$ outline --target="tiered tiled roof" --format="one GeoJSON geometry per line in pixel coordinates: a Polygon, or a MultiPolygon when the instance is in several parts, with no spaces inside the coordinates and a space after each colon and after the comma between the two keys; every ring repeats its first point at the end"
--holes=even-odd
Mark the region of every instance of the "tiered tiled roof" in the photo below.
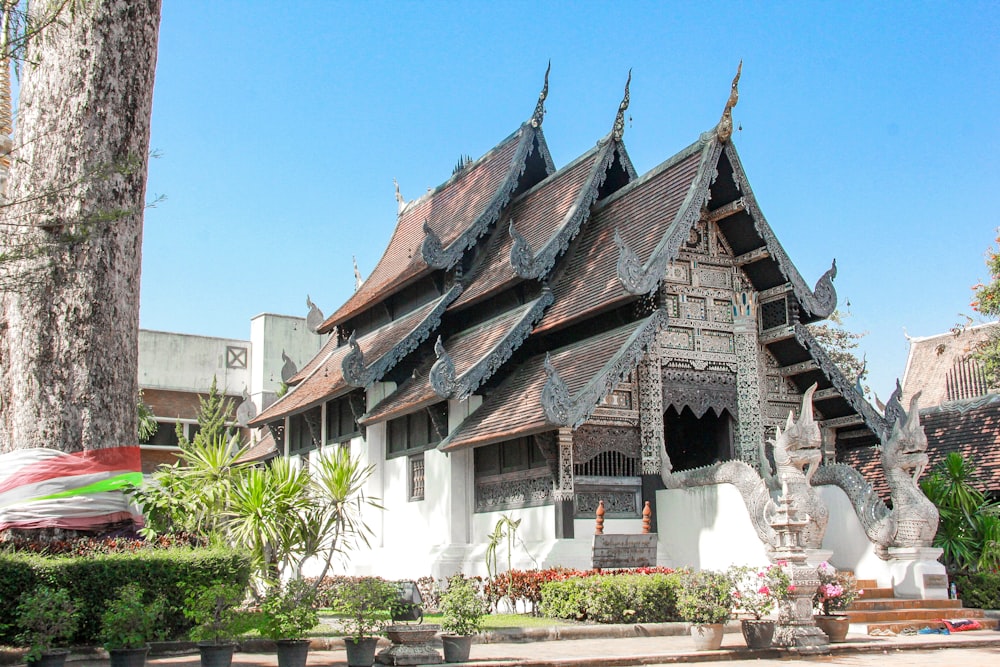
{"type": "MultiPolygon", "coordinates": [[[[545,369],[546,353],[531,358],[514,370],[486,400],[451,434],[439,446],[439,450],[450,451],[471,446],[479,446],[554,429],[554,425],[547,416],[542,403],[542,393],[548,379],[545,369]]],[[[570,400],[579,399],[596,387],[600,398],[612,389],[623,368],[634,366],[634,361],[630,359],[647,340],[640,340],[636,337],[656,322],[652,316],[548,353],[551,365],[565,384],[570,400]]]]}
{"type": "Polygon", "coordinates": [[[526,122],[521,128],[480,159],[462,169],[444,184],[417,200],[408,203],[400,214],[395,231],[385,252],[373,271],[350,299],[321,325],[319,332],[327,332],[401,289],[418,278],[436,270],[426,261],[425,226],[431,230],[444,248],[464,251],[494,223],[517,186],[529,155],[538,150],[549,172],[554,171],[541,130],[526,122]]]}
{"type": "Polygon", "coordinates": [[[692,192],[710,157],[704,145],[700,141],[599,203],[578,240],[580,250],[567,260],[567,266],[553,288],[555,301],[535,331],[540,332],[563,327],[637,298],[626,290],[618,277],[617,266],[620,254],[614,240],[616,229],[625,243],[643,260],[647,260],[659,249],[666,236],[684,219],[693,224],[701,205],[692,192]]]}
{"type": "Polygon", "coordinates": [[[526,277],[544,278],[551,270],[556,260],[585,222],[617,152],[630,170],[631,165],[623,146],[609,136],[574,162],[559,170],[518,198],[507,211],[501,228],[489,241],[483,265],[477,269],[473,280],[452,308],[459,309],[505,289],[526,277]],[[525,261],[531,266],[520,269],[528,276],[519,275],[512,262],[513,236],[508,231],[510,224],[529,246],[523,251],[532,253],[525,261]]]}
{"type": "MultiPolygon", "coordinates": [[[[539,298],[488,321],[456,334],[443,343],[443,350],[452,361],[457,397],[463,397],[472,392],[500,366],[527,335],[551,301],[551,293],[545,291],[539,298]]],[[[437,393],[432,385],[430,375],[433,361],[429,358],[397,390],[376,406],[360,422],[365,424],[393,418],[448,398],[437,393]]]]}
{"type": "MultiPolygon", "coordinates": [[[[400,355],[410,352],[436,329],[443,311],[460,294],[460,288],[456,286],[446,294],[400,318],[389,323],[357,340],[357,346],[363,351],[365,371],[372,376],[369,381],[378,379],[391,368],[400,355]]],[[[250,422],[254,426],[259,426],[277,417],[305,410],[327,400],[348,392],[353,386],[345,376],[344,365],[353,348],[349,344],[337,347],[325,346],[321,363],[309,364],[312,369],[311,374],[301,379],[300,383],[250,422]]]]}

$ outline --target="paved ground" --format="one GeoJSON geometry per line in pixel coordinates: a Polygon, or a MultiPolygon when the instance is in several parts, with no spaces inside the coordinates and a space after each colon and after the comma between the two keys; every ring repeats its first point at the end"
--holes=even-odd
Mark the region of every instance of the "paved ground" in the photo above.
{"type": "MultiPolygon", "coordinates": [[[[479,667],[567,667],[576,665],[594,667],[623,667],[629,665],[665,665],[689,662],[724,662],[730,666],[846,665],[862,667],[989,667],[1000,665],[1000,631],[975,631],[961,634],[888,637],[871,637],[864,635],[849,635],[847,642],[831,645],[830,655],[805,657],[778,650],[749,652],[740,633],[726,633],[721,651],[696,652],[688,636],[570,639],[516,643],[474,644],[470,664],[479,667]]],[[[308,667],[341,667],[346,665],[345,652],[332,640],[328,650],[314,648],[309,655],[308,667]]],[[[274,653],[238,653],[234,658],[234,667],[277,667],[274,653]]],[[[169,657],[150,657],[147,667],[199,667],[199,656],[189,654],[169,657]]],[[[107,667],[107,660],[84,659],[70,663],[70,667],[107,667]]]]}

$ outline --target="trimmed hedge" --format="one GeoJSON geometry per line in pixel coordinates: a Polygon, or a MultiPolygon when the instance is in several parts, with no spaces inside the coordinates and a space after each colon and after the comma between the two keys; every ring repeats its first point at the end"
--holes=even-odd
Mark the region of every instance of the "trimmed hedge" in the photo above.
{"type": "Polygon", "coordinates": [[[994,572],[981,572],[971,573],[955,573],[952,578],[956,585],[958,595],[964,606],[985,609],[1000,609],[1000,573],[994,572]]]}
{"type": "MultiPolygon", "coordinates": [[[[66,588],[80,611],[80,624],[72,643],[79,644],[99,644],[100,619],[107,602],[127,583],[136,582],[152,596],[161,594],[166,600],[168,609],[162,622],[163,638],[180,638],[192,625],[183,615],[183,606],[186,594],[181,584],[190,587],[207,586],[215,582],[234,583],[245,588],[249,579],[250,563],[248,556],[228,550],[215,548],[206,549],[172,548],[143,550],[133,553],[116,553],[92,555],[85,557],[49,557],[33,554],[0,553],[0,618],[13,620],[20,594],[41,585],[66,588]]],[[[12,625],[0,626],[0,643],[13,644],[18,629],[12,625]]]]}
{"type": "Polygon", "coordinates": [[[541,585],[541,611],[547,617],[590,621],[600,623],[645,623],[675,621],[680,619],[677,612],[677,596],[682,584],[683,572],[674,572],[667,574],[660,573],[644,574],[619,574],[603,576],[593,576],[546,582],[541,585]]]}

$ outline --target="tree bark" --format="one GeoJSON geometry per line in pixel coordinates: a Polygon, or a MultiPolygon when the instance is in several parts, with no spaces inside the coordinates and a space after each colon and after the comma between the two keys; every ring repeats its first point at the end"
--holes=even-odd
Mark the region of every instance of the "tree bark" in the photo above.
{"type": "Polygon", "coordinates": [[[142,229],[152,101],[161,0],[79,0],[64,11],[62,23],[50,25],[29,44],[24,64],[11,171],[0,241],[0,250],[29,247],[39,251],[8,266],[15,283],[0,291],[0,453],[25,448],[45,447],[70,452],[136,444],[137,352],[142,229]]]}

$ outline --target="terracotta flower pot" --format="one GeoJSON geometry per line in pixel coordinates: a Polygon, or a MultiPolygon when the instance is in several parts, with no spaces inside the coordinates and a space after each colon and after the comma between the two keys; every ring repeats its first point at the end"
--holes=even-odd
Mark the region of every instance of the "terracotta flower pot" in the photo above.
{"type": "Polygon", "coordinates": [[[849,620],[847,615],[815,615],[814,618],[816,624],[828,637],[831,643],[840,642],[845,641],[849,628],[849,620]]]}
{"type": "Polygon", "coordinates": [[[719,623],[717,624],[700,624],[692,625],[690,629],[691,635],[694,641],[695,649],[700,651],[705,650],[718,650],[722,645],[724,624],[719,623]]]}

